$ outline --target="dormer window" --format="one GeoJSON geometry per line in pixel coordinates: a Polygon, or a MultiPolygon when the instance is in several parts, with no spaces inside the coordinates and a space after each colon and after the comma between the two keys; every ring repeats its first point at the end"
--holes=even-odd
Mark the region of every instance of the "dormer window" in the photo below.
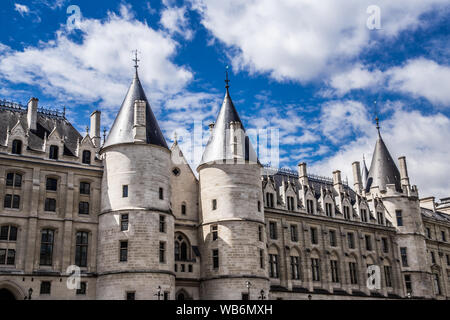
{"type": "Polygon", "coordinates": [[[82,154],[82,163],[87,164],[91,164],[91,152],[87,150],[84,150],[82,154]]]}
{"type": "Polygon", "coordinates": [[[51,144],[49,151],[49,159],[58,160],[58,150],[59,150],[58,146],[52,145],[51,144]]]}
{"type": "Polygon", "coordinates": [[[12,147],[12,153],[15,154],[21,154],[22,152],[22,141],[18,140],[13,140],[12,147]]]}

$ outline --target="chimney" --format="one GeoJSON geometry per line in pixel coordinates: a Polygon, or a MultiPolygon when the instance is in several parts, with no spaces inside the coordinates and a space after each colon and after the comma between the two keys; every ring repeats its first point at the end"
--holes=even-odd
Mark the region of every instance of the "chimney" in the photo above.
{"type": "Polygon", "coordinates": [[[134,141],[145,142],[146,142],[146,102],[143,100],[136,100],[134,104],[134,120],[133,131],[134,141]]]}
{"type": "Polygon", "coordinates": [[[360,168],[360,164],[358,161],[354,161],[352,165],[354,182],[354,187],[358,194],[361,194],[363,185],[362,184],[361,172],[360,168]]]}
{"type": "Polygon", "coordinates": [[[90,136],[96,148],[100,147],[100,143],[101,139],[100,134],[100,119],[101,113],[98,109],[91,114],[90,119],[90,136]]]}
{"type": "Polygon", "coordinates": [[[36,98],[32,97],[28,102],[27,115],[28,128],[31,130],[36,130],[37,115],[38,101],[40,101],[36,98]]]}
{"type": "Polygon", "coordinates": [[[435,198],[433,197],[427,197],[419,200],[420,202],[420,207],[426,208],[431,210],[434,212],[436,211],[435,202],[435,198]]]}
{"type": "Polygon", "coordinates": [[[333,185],[337,193],[338,191],[339,195],[342,191],[343,193],[343,188],[341,176],[341,171],[337,170],[333,172],[333,185]]]}
{"type": "Polygon", "coordinates": [[[398,158],[400,166],[400,173],[401,181],[401,185],[404,185],[409,186],[410,184],[407,169],[406,160],[405,156],[403,156],[398,158]]]}
{"type": "Polygon", "coordinates": [[[304,162],[298,164],[298,171],[299,181],[300,181],[302,185],[308,185],[307,167],[307,164],[304,162]]]}

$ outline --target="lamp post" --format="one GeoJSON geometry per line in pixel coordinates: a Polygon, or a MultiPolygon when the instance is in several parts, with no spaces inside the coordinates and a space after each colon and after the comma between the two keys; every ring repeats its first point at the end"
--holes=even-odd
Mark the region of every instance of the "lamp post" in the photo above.
{"type": "Polygon", "coordinates": [[[32,294],[33,293],[33,289],[31,288],[29,288],[28,292],[28,296],[26,296],[25,295],[24,300],[31,300],[32,294]]]}
{"type": "Polygon", "coordinates": [[[158,292],[154,295],[158,297],[158,300],[160,300],[161,295],[162,297],[161,290],[162,290],[160,285],[159,287],[158,285],[158,292]]]}
{"type": "Polygon", "coordinates": [[[248,300],[252,300],[250,298],[250,289],[252,285],[250,281],[246,281],[246,285],[248,292],[248,300]]]}
{"type": "Polygon", "coordinates": [[[265,300],[265,293],[263,289],[261,289],[260,293],[259,300],[265,300]]]}

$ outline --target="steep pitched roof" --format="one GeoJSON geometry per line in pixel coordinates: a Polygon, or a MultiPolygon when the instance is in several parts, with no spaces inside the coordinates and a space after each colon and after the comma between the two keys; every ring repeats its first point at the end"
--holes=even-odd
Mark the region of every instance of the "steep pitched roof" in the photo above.
{"type": "Polygon", "coordinates": [[[134,142],[133,134],[134,114],[134,102],[137,100],[142,100],[146,102],[146,133],[147,143],[157,145],[166,148],[168,148],[167,144],[156,119],[153,113],[142,86],[136,70],[134,78],[130,86],[116,118],[109,133],[103,148],[113,145],[124,143],[130,143],[134,142]]]}
{"type": "Polygon", "coordinates": [[[364,188],[365,188],[367,184],[367,180],[368,178],[369,172],[367,168],[364,156],[363,157],[362,175],[363,187],[364,188]]]}
{"type": "Polygon", "coordinates": [[[386,146],[380,133],[375,147],[369,172],[366,184],[366,192],[369,192],[371,187],[378,187],[382,190],[386,190],[386,184],[395,184],[396,190],[401,192],[402,190],[400,180],[400,175],[399,171],[386,146]]]}
{"type": "MultiPolygon", "coordinates": [[[[229,160],[235,158],[229,145],[227,145],[227,135],[229,135],[230,123],[233,122],[237,122],[241,124],[241,128],[245,133],[245,129],[242,123],[230,96],[228,86],[227,86],[225,96],[211,135],[205,149],[199,166],[205,163],[216,161],[229,160]]],[[[244,153],[245,160],[257,159],[256,153],[253,148],[250,141],[246,135],[245,138],[245,149],[244,153]]]]}

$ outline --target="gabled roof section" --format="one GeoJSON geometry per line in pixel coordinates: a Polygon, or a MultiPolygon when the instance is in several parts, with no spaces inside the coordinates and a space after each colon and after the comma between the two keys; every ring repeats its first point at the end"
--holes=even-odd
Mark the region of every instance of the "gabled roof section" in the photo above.
{"type": "MultiPolygon", "coordinates": [[[[234,159],[234,157],[231,146],[227,144],[227,139],[229,144],[230,126],[230,122],[235,122],[240,123],[242,129],[245,133],[245,129],[241,121],[237,111],[233,103],[229,93],[229,89],[227,84],[224,99],[209,140],[206,146],[199,166],[205,163],[217,161],[229,160],[234,159]]],[[[255,160],[259,163],[256,154],[247,135],[245,134],[244,160],[255,160]]]]}
{"type": "MultiPolygon", "coordinates": [[[[365,189],[368,193],[371,187],[379,187],[380,190],[386,190],[386,184],[395,184],[396,190],[400,192],[402,191],[400,180],[400,173],[383,140],[379,131],[378,139],[376,143],[368,176],[365,189]]],[[[380,128],[377,126],[378,130],[380,128]]]]}
{"type": "Polygon", "coordinates": [[[134,115],[134,104],[136,100],[142,100],[146,102],[146,140],[147,144],[151,144],[163,147],[169,149],[147,99],[136,70],[135,76],[130,86],[116,118],[109,133],[103,148],[114,145],[124,143],[133,143],[134,141],[133,135],[134,115]]]}

